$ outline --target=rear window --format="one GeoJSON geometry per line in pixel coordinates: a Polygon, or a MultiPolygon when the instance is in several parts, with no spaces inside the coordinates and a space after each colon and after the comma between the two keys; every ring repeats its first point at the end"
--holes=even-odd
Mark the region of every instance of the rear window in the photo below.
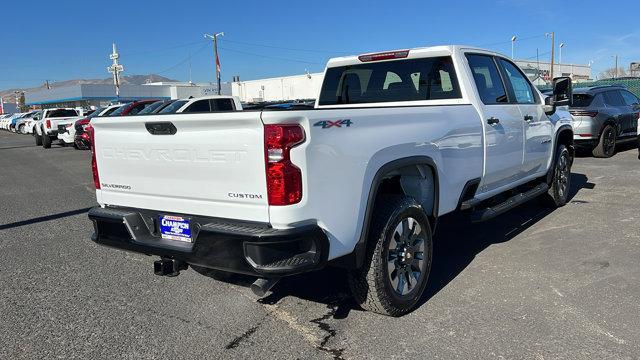
{"type": "Polygon", "coordinates": [[[327,69],[319,100],[319,105],[356,104],[381,102],[412,101],[461,98],[461,95],[451,57],[432,57],[427,58],[366,63],[355,65],[336,67],[327,69]]]}
{"type": "Polygon", "coordinates": [[[593,100],[593,96],[592,96],[588,94],[573,94],[573,96],[572,101],[573,99],[572,107],[589,107],[593,100]]]}
{"type": "Polygon", "coordinates": [[[74,117],[78,116],[78,114],[76,110],[66,109],[59,109],[51,111],[47,115],[47,117],[51,118],[62,117],[74,117]]]}

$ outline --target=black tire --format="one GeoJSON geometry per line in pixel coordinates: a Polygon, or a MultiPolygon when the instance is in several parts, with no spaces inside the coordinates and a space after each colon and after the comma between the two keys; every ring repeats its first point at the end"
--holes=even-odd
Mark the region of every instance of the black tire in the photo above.
{"type": "Polygon", "coordinates": [[[606,125],[603,130],[600,136],[598,143],[592,152],[593,156],[597,158],[608,158],[612,157],[615,153],[616,141],[617,136],[615,127],[611,125],[606,125]]]}
{"type": "Polygon", "coordinates": [[[36,133],[34,129],[34,134],[36,146],[42,146],[42,137],[36,133]]]}
{"type": "Polygon", "coordinates": [[[52,143],[50,136],[49,136],[44,132],[43,131],[42,138],[42,147],[46,149],[50,148],[52,143]]]}
{"type": "Polygon", "coordinates": [[[552,177],[548,192],[542,198],[543,202],[548,206],[553,208],[562,207],[567,203],[571,184],[571,168],[573,160],[567,146],[560,144],[557,150],[556,159],[554,164],[552,177]]]}
{"type": "Polygon", "coordinates": [[[77,144],[77,143],[74,142],[73,145],[74,149],[79,150],[80,150],[80,149],[77,144]]]}
{"type": "Polygon", "coordinates": [[[382,195],[375,203],[364,266],[349,273],[349,284],[355,300],[363,309],[385,315],[394,316],[401,316],[411,311],[421,298],[427,284],[432,261],[433,241],[428,219],[420,205],[411,197],[395,195],[382,195]],[[398,227],[402,228],[402,234],[398,234],[398,227]],[[395,285],[393,278],[394,272],[397,280],[395,285]],[[403,293],[406,286],[407,294],[403,293]],[[390,274],[389,267],[393,268],[390,274]],[[410,284],[413,277],[414,283],[410,284]]]}
{"type": "Polygon", "coordinates": [[[25,134],[24,127],[25,129],[25,125],[23,124],[21,124],[18,128],[18,133],[23,134],[25,134]]]}

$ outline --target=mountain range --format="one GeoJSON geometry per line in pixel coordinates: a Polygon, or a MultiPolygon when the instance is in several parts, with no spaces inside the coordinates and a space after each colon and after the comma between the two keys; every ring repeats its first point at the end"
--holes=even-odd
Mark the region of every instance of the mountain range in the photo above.
{"type": "MultiPolygon", "coordinates": [[[[149,74],[147,75],[135,75],[121,76],[120,81],[121,85],[140,85],[152,82],[176,82],[177,80],[170,79],[156,74],[149,74]]],[[[48,83],[51,88],[83,84],[113,84],[113,78],[106,78],[104,79],[75,79],[48,83]]],[[[13,89],[0,90],[0,96],[3,97],[5,102],[15,102],[15,98],[14,91],[20,91],[29,92],[43,89],[47,86],[43,83],[41,86],[28,88],[11,88],[13,89]]]]}

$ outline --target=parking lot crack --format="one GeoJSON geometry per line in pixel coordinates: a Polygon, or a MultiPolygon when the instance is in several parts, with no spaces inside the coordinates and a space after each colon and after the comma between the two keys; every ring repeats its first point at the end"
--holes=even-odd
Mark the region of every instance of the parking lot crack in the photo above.
{"type": "Polygon", "coordinates": [[[262,324],[264,320],[264,318],[260,321],[254,326],[245,331],[244,333],[238,336],[237,336],[224,347],[228,350],[236,348],[243,342],[253,335],[258,329],[262,324]]]}
{"type": "Polygon", "coordinates": [[[317,324],[322,331],[327,334],[321,339],[320,343],[316,348],[320,350],[329,353],[334,359],[339,360],[345,359],[342,356],[345,349],[343,348],[331,348],[327,346],[328,342],[333,338],[334,338],[337,332],[336,330],[332,328],[330,324],[325,321],[329,319],[335,317],[336,312],[338,308],[338,305],[329,305],[329,311],[321,317],[311,320],[312,323],[317,324]]]}

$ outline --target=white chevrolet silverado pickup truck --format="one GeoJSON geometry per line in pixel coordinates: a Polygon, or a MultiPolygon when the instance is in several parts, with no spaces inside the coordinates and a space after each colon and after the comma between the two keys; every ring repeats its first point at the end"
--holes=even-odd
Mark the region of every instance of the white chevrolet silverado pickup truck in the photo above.
{"type": "Polygon", "coordinates": [[[326,68],[323,83],[313,110],[243,111],[135,116],[113,119],[107,117],[94,124],[92,165],[98,205],[88,213],[94,225],[93,241],[103,245],[161,257],[154,264],[155,274],[174,276],[189,266],[255,275],[254,292],[264,295],[280,278],[333,265],[343,267],[357,302],[365,309],[393,316],[405,314],[417,304],[426,286],[433,255],[433,236],[439,216],[458,210],[468,212],[474,221],[485,221],[538,196],[554,207],[567,203],[573,154],[571,116],[562,107],[571,103],[571,81],[567,78],[554,79],[554,95],[545,99],[511,60],[497,53],[465,46],[438,46],[330,59],[326,68]]]}
{"type": "MultiPolygon", "coordinates": [[[[82,118],[80,113],[77,109],[67,108],[56,108],[52,109],[46,109],[42,111],[42,115],[38,118],[38,122],[34,126],[35,131],[34,132],[35,142],[37,146],[41,146],[44,148],[50,148],[53,140],[58,139],[59,132],[65,132],[68,124],[69,125],[82,118]]],[[[62,139],[62,145],[65,145],[62,139]]]]}

